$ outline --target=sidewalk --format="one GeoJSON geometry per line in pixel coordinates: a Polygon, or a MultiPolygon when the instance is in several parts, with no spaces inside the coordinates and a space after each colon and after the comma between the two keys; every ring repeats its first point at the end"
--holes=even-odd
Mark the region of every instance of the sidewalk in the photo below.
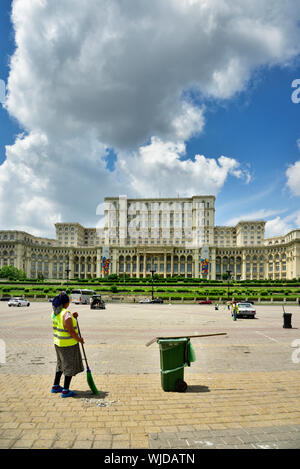
{"type": "Polygon", "coordinates": [[[90,393],[84,373],[74,378],[72,389],[78,392],[77,397],[63,400],[59,395],[50,393],[53,375],[14,375],[0,374],[0,448],[103,448],[108,449],[135,448],[172,448],[176,449],[183,448],[300,448],[300,371],[281,371],[234,373],[191,373],[187,370],[184,377],[189,386],[186,393],[166,393],[161,389],[159,373],[134,375],[94,375],[95,383],[101,392],[99,396],[94,396],[90,393]]]}

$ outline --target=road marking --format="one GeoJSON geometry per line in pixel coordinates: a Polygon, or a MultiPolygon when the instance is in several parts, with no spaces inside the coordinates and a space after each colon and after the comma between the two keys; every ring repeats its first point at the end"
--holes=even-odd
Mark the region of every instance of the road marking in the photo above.
{"type": "Polygon", "coordinates": [[[254,331],[258,334],[261,334],[262,335],[270,340],[271,340],[277,343],[281,343],[279,341],[267,335],[262,333],[263,332],[258,331],[254,331]]]}

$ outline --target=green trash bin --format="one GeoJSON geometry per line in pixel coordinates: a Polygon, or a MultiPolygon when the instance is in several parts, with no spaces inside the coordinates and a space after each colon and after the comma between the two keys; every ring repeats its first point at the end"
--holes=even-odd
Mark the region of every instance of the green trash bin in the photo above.
{"type": "Polygon", "coordinates": [[[161,338],[157,342],[160,348],[161,381],[161,384],[164,391],[170,391],[185,392],[187,389],[187,384],[184,380],[184,370],[185,366],[190,366],[190,362],[195,361],[195,354],[189,338],[180,338],[174,339],[170,338],[166,339],[161,338]]]}

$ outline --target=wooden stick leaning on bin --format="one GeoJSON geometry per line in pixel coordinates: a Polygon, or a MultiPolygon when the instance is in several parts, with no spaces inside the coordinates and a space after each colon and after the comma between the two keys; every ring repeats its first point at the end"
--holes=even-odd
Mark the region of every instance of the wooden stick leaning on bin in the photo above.
{"type": "Polygon", "coordinates": [[[145,344],[147,347],[154,343],[155,342],[160,339],[173,339],[186,338],[184,337],[190,338],[203,337],[218,336],[223,335],[227,335],[227,333],[213,333],[213,334],[195,335],[174,336],[166,337],[156,337],[152,339],[152,340],[145,344]]]}

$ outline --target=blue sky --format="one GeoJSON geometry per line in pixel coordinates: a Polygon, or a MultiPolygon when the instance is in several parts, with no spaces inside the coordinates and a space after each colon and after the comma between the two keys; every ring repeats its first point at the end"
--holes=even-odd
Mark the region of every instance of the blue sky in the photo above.
{"type": "MultiPolygon", "coordinates": [[[[10,20],[11,2],[10,0],[2,0],[1,4],[0,27],[0,77],[6,84],[9,73],[9,63],[10,57],[13,53],[15,48],[14,39],[14,34],[10,20]]],[[[17,122],[9,116],[9,114],[5,111],[0,104],[0,164],[5,160],[5,145],[14,143],[15,135],[19,133],[20,129],[17,122]]]]}
{"type": "MultiPolygon", "coordinates": [[[[216,224],[224,224],[250,214],[262,214],[267,221],[279,216],[288,227],[295,227],[298,221],[296,214],[299,209],[299,195],[294,193],[287,184],[287,168],[298,161],[300,154],[297,141],[300,137],[300,104],[293,103],[291,99],[292,90],[291,85],[293,80],[300,77],[300,55],[294,54],[293,58],[274,65],[267,63],[250,68],[249,79],[241,91],[234,92],[226,99],[212,95],[208,98],[206,94],[187,93],[192,106],[199,109],[204,106],[204,124],[196,137],[189,134],[185,141],[186,152],[180,159],[193,161],[196,154],[204,155],[208,159],[217,159],[222,155],[237,160],[242,170],[251,175],[250,183],[244,178],[238,178],[229,173],[220,187],[216,201],[216,224]]],[[[0,20],[0,79],[7,81],[9,73],[9,60],[15,50],[14,33],[10,19],[11,1],[2,0],[0,20]]],[[[14,106],[10,106],[10,114],[0,106],[0,166],[0,176],[6,158],[4,145],[13,145],[17,134],[24,131],[18,123],[18,111],[12,111],[14,106]]],[[[130,149],[118,147],[119,140],[113,136],[111,140],[106,138],[103,159],[112,176],[116,169],[117,158],[130,149]]],[[[144,141],[130,147],[138,154],[142,145],[148,144],[152,129],[149,125],[149,134],[145,134],[144,141]]],[[[36,116],[28,118],[27,114],[28,127],[35,131],[34,124],[39,120],[36,116]]],[[[80,206],[73,214],[79,221],[84,222],[83,210],[81,219],[80,206]]],[[[201,193],[202,180],[207,176],[203,174],[199,179],[199,193],[201,193]]],[[[36,221],[31,221],[27,227],[34,230],[36,221]]],[[[25,24],[24,29],[30,39],[30,31],[25,24]]],[[[82,164],[85,157],[90,158],[88,154],[82,154],[82,164]]],[[[113,183],[108,188],[113,193],[113,183]]],[[[27,6],[29,13],[34,7],[27,6]]],[[[49,62],[54,58],[49,54],[49,62]]],[[[130,168],[130,158],[126,164],[130,168]]],[[[49,205],[54,201],[48,198],[49,205]]],[[[168,192],[168,196],[176,195],[168,192]]],[[[105,195],[118,195],[110,193],[105,195]]],[[[33,64],[35,59],[32,55],[33,64]]]]}

